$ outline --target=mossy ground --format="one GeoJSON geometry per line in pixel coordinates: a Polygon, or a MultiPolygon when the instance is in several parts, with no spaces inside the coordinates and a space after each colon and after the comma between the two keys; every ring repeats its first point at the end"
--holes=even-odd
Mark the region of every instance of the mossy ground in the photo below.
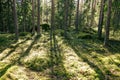
{"type": "Polygon", "coordinates": [[[20,36],[20,38],[16,43],[12,34],[1,34],[0,37],[2,39],[0,43],[0,80],[120,80],[120,42],[118,36],[117,39],[112,36],[108,47],[104,47],[103,44],[103,40],[99,40],[94,37],[96,36],[89,36],[86,40],[86,35],[88,36],[88,34],[84,32],[85,33],[72,33],[68,34],[69,39],[64,39],[64,37],[58,36],[56,34],[57,46],[57,52],[53,53],[50,52],[50,41],[49,34],[47,33],[42,34],[41,37],[31,36],[30,34],[22,36],[20,36]]]}

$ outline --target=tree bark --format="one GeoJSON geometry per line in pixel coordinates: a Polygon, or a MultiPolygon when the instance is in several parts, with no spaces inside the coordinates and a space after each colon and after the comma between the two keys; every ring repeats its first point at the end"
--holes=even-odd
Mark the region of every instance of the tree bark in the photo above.
{"type": "Polygon", "coordinates": [[[35,19],[34,8],[35,8],[34,4],[34,0],[32,0],[32,25],[33,29],[32,32],[35,33],[35,20],[34,17],[35,19]]]}
{"type": "Polygon", "coordinates": [[[16,0],[13,0],[13,10],[14,18],[15,28],[15,32],[16,40],[18,40],[18,24],[17,17],[16,4],[16,0]]]}
{"type": "Polygon", "coordinates": [[[100,39],[102,36],[102,29],[104,16],[104,12],[105,0],[101,0],[100,15],[99,16],[98,29],[98,38],[100,39]]]}
{"type": "Polygon", "coordinates": [[[105,36],[104,41],[104,45],[107,46],[109,38],[109,29],[110,25],[111,13],[112,1],[113,0],[108,0],[108,6],[107,17],[105,29],[105,36]]]}
{"type": "Polygon", "coordinates": [[[51,7],[51,25],[50,38],[51,41],[50,42],[51,50],[54,50],[52,49],[56,47],[53,46],[53,42],[55,41],[53,41],[55,37],[53,36],[55,36],[54,33],[54,28],[55,30],[54,25],[54,18],[55,10],[54,5],[55,7],[54,0],[52,0],[51,7]]]}
{"type": "Polygon", "coordinates": [[[96,0],[92,0],[91,3],[92,1],[91,10],[91,18],[90,29],[93,25],[94,27],[93,23],[94,25],[94,19],[96,7],[96,0]]]}
{"type": "Polygon", "coordinates": [[[75,24],[76,31],[78,31],[79,21],[79,1],[81,0],[78,0],[77,3],[76,15],[76,19],[75,24]]]}
{"type": "Polygon", "coordinates": [[[38,0],[38,15],[37,28],[37,34],[40,35],[40,0],[38,0]]]}
{"type": "Polygon", "coordinates": [[[67,34],[68,21],[68,0],[65,0],[64,3],[64,10],[65,8],[64,13],[64,36],[68,35],[67,34]]]}

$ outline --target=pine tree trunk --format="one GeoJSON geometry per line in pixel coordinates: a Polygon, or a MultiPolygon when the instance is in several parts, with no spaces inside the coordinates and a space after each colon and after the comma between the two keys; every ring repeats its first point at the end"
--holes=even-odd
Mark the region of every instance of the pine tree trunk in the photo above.
{"type": "Polygon", "coordinates": [[[16,40],[18,40],[18,24],[17,17],[16,4],[16,0],[13,0],[13,11],[14,17],[15,29],[16,40]]]}
{"type": "Polygon", "coordinates": [[[98,29],[98,38],[100,39],[102,36],[102,29],[104,16],[104,12],[105,0],[101,0],[100,15],[99,16],[98,29]]]}
{"type": "Polygon", "coordinates": [[[96,6],[96,0],[92,0],[91,13],[91,19],[90,28],[95,25],[93,25],[94,23],[94,19],[96,6]]]}
{"type": "Polygon", "coordinates": [[[76,19],[75,24],[76,31],[78,31],[79,18],[79,1],[81,0],[78,0],[77,3],[76,15],[76,19]]]}
{"type": "Polygon", "coordinates": [[[37,34],[40,35],[40,0],[38,0],[38,15],[37,28],[37,34]]]}
{"type": "Polygon", "coordinates": [[[67,34],[68,21],[68,0],[65,0],[64,3],[64,10],[65,8],[64,13],[64,36],[68,35],[67,34]]]}
{"type": "Polygon", "coordinates": [[[108,6],[107,17],[105,29],[105,34],[104,45],[107,46],[109,38],[109,31],[110,25],[111,13],[112,1],[113,0],[108,0],[108,6]]]}
{"type": "Polygon", "coordinates": [[[33,29],[32,32],[35,33],[35,21],[34,16],[35,18],[34,10],[35,6],[34,5],[34,0],[32,0],[32,25],[33,29]]]}
{"type": "Polygon", "coordinates": [[[54,42],[53,40],[54,36],[53,38],[54,34],[53,36],[54,32],[54,13],[55,15],[54,11],[55,13],[54,7],[55,3],[54,5],[54,0],[52,0],[51,9],[52,10],[51,13],[51,26],[50,37],[51,43],[50,41],[51,51],[53,48],[53,42],[54,42]]]}

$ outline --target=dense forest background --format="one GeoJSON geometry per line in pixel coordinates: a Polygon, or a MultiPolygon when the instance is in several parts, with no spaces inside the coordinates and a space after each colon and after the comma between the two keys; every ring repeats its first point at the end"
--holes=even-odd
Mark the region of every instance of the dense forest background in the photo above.
{"type": "Polygon", "coordinates": [[[0,76],[0,80],[14,80],[18,79],[29,80],[120,80],[120,0],[0,0],[0,76]]]}

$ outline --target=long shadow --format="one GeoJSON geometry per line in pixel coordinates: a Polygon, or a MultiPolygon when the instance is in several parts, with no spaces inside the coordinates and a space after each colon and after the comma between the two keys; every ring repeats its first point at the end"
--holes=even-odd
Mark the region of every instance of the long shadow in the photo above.
{"type": "Polygon", "coordinates": [[[88,65],[89,63],[89,65],[93,70],[94,68],[94,71],[99,75],[97,76],[100,80],[104,80],[105,79],[105,75],[104,74],[98,66],[99,65],[94,64],[91,60],[87,59],[86,57],[82,55],[82,52],[81,54],[79,50],[81,50],[75,46],[71,45],[69,41],[68,40],[68,45],[71,46],[71,47],[79,57],[83,59],[83,61],[87,63],[88,65]]]}
{"type": "Polygon", "coordinates": [[[69,75],[66,70],[63,64],[64,54],[60,51],[62,51],[58,46],[57,39],[55,45],[56,45],[56,49],[52,50],[51,49],[50,58],[52,67],[51,68],[51,79],[54,80],[69,80],[70,79],[69,75]]]}
{"type": "Polygon", "coordinates": [[[1,77],[5,74],[8,69],[9,68],[13,65],[11,64],[8,65],[3,68],[5,69],[0,70],[0,77],[1,77]]]}
{"type": "MultiPolygon", "coordinates": [[[[2,77],[11,66],[15,65],[16,63],[20,63],[20,60],[22,57],[27,56],[29,53],[32,47],[35,44],[35,42],[37,42],[38,39],[40,38],[38,36],[35,37],[35,39],[28,48],[22,55],[20,55],[20,57],[18,58],[18,60],[16,60],[17,62],[12,62],[12,63],[8,64],[8,66],[4,67],[4,69],[0,72],[0,77],[2,77]]],[[[24,41],[22,43],[24,43],[24,41]]],[[[26,41],[26,40],[25,40],[26,41]]]]}
{"type": "Polygon", "coordinates": [[[7,57],[14,52],[19,45],[25,43],[28,39],[25,40],[12,47],[13,49],[8,52],[7,55],[6,55],[0,59],[1,61],[7,57]]]}
{"type": "Polygon", "coordinates": [[[115,53],[120,53],[120,41],[116,40],[109,40],[108,46],[106,47],[110,52],[115,53]]]}
{"type": "Polygon", "coordinates": [[[18,59],[18,63],[20,63],[20,59],[23,57],[27,56],[35,43],[40,39],[40,36],[36,36],[32,43],[30,45],[24,53],[22,53],[18,59]]]}
{"type": "MultiPolygon", "coordinates": [[[[116,40],[109,40],[108,45],[104,47],[103,46],[99,46],[99,45],[103,45],[104,41],[104,39],[100,40],[96,39],[87,40],[85,39],[81,39],[80,46],[81,44],[81,46],[84,50],[89,52],[94,51],[100,54],[105,55],[106,55],[107,52],[106,51],[105,49],[108,49],[106,50],[113,54],[120,53],[120,41],[116,40]]],[[[112,54],[110,54],[108,55],[107,53],[107,57],[108,56],[112,54]]],[[[78,43],[78,45],[79,45],[79,44],[78,43]]]]}
{"type": "MultiPolygon", "coordinates": [[[[11,44],[16,43],[17,42],[14,37],[13,35],[12,35],[8,37],[4,35],[5,36],[0,36],[0,53],[1,53],[7,48],[11,46],[11,44]],[[3,43],[3,44],[2,45],[2,43],[3,43]]],[[[1,34],[0,33],[0,35],[1,35],[1,34]]]]}
{"type": "MultiPolygon", "coordinates": [[[[108,49],[108,51],[114,54],[115,53],[120,53],[120,40],[109,39],[111,40],[108,41],[108,45],[104,47],[108,49]]],[[[95,41],[96,45],[98,42],[96,41],[102,42],[103,45],[104,41],[104,38],[100,38],[102,39],[97,39],[99,40],[95,41]]]]}

